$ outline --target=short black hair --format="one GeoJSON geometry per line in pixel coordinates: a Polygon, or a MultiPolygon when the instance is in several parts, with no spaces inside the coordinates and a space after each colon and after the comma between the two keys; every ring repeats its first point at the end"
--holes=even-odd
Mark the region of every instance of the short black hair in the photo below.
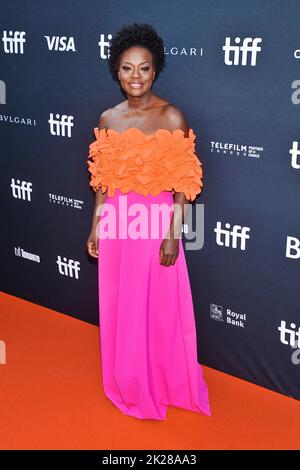
{"type": "Polygon", "coordinates": [[[109,43],[109,56],[108,60],[109,70],[114,80],[119,83],[118,72],[121,54],[128,48],[134,46],[139,46],[147,48],[152,54],[155,71],[155,76],[153,81],[156,81],[159,75],[165,67],[165,58],[163,41],[152,26],[146,23],[138,23],[134,22],[133,24],[124,26],[118,31],[109,43]]]}

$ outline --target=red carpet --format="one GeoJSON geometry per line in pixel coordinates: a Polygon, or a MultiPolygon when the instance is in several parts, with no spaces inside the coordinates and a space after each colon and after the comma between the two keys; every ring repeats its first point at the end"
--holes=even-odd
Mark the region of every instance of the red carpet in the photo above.
{"type": "Polygon", "coordinates": [[[6,343],[6,364],[0,365],[1,386],[0,391],[0,449],[236,449],[300,449],[299,433],[300,411],[300,402],[204,366],[204,373],[209,389],[213,417],[208,417],[173,407],[169,408],[166,421],[143,421],[123,415],[102,393],[98,328],[78,320],[6,294],[0,294],[0,339],[6,343]]]}

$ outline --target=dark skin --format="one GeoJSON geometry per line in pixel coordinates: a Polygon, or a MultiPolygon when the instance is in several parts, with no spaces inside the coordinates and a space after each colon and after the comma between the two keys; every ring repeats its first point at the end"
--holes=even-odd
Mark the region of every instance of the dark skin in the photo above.
{"type": "MultiPolygon", "coordinates": [[[[166,129],[172,131],[176,129],[182,129],[187,138],[189,128],[182,112],[175,106],[154,94],[151,89],[155,75],[155,70],[151,52],[146,48],[135,46],[127,49],[121,54],[118,74],[121,85],[127,95],[128,99],[114,107],[106,110],[101,115],[99,121],[99,129],[111,128],[121,132],[131,127],[139,128],[143,133],[151,135],[159,129],[166,129]],[[142,85],[138,88],[131,87],[132,83],[142,85]]],[[[179,253],[179,240],[181,236],[181,230],[190,202],[182,192],[175,192],[173,196],[175,205],[173,214],[168,232],[161,243],[159,253],[160,264],[167,266],[174,265],[179,253]]],[[[87,248],[89,255],[95,258],[99,257],[96,229],[100,213],[101,215],[100,205],[104,203],[107,193],[103,194],[100,187],[96,193],[95,206],[92,219],[92,227],[87,242],[87,248]]]]}

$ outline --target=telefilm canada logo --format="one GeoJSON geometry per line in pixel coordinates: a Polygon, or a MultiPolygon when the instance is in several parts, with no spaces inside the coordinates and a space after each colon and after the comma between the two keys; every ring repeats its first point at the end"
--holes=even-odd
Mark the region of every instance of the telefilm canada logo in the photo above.
{"type": "Polygon", "coordinates": [[[229,142],[217,141],[211,141],[211,153],[215,153],[224,156],[241,157],[245,157],[259,159],[262,155],[264,149],[260,146],[241,144],[229,142]]]}
{"type": "Polygon", "coordinates": [[[83,205],[83,201],[81,200],[66,196],[59,194],[49,193],[49,201],[52,205],[61,206],[77,209],[82,209],[83,205]]]}

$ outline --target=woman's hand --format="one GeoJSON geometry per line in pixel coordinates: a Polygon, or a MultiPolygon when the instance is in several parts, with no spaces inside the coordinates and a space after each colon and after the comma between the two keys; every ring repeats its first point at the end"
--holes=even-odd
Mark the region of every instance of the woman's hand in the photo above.
{"type": "Polygon", "coordinates": [[[179,239],[174,238],[170,237],[172,238],[167,238],[163,240],[160,246],[160,264],[167,266],[174,265],[179,253],[179,239]]]}
{"type": "Polygon", "coordinates": [[[92,229],[89,235],[87,242],[87,246],[88,254],[93,257],[96,258],[98,258],[98,241],[96,229],[97,228],[93,229],[92,229]]]}

